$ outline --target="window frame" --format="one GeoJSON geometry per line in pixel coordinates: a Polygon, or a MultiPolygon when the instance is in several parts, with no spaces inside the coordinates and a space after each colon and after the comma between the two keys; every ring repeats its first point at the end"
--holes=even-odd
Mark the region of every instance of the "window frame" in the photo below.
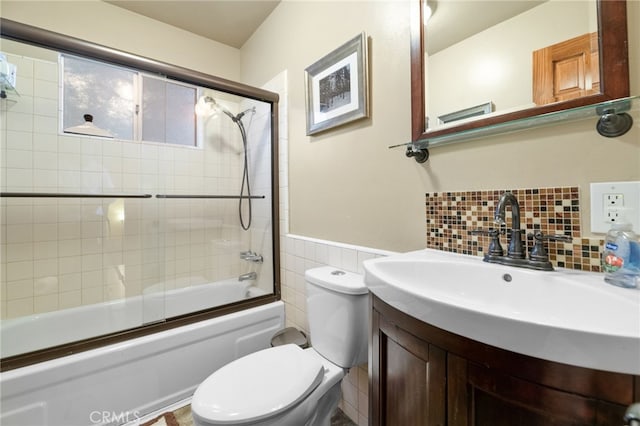
{"type": "Polygon", "coordinates": [[[114,139],[132,142],[150,143],[175,147],[192,148],[203,148],[203,135],[200,129],[201,118],[193,111],[193,144],[182,144],[164,141],[163,142],[143,139],[144,127],[143,129],[144,115],[143,100],[145,79],[151,79],[178,86],[193,89],[196,102],[203,92],[203,88],[192,83],[170,78],[164,75],[146,72],[133,68],[96,59],[65,52],[59,52],[58,57],[58,66],[60,78],[59,83],[59,109],[58,131],[60,135],[81,137],[97,137],[95,136],[65,132],[65,114],[65,64],[65,58],[70,57],[77,60],[99,64],[103,66],[131,72],[133,74],[132,89],[133,94],[132,107],[133,114],[132,119],[132,139],[120,138],[114,139]]]}

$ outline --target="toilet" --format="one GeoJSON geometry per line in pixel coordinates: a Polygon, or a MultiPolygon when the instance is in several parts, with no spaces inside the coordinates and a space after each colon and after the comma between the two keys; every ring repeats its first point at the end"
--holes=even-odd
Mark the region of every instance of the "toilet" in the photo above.
{"type": "Polygon", "coordinates": [[[341,398],[341,382],[350,368],[367,361],[368,323],[368,292],[361,275],[343,271],[330,267],[320,267],[307,270],[305,274],[307,298],[307,309],[311,346],[305,350],[294,344],[276,346],[247,355],[224,366],[209,376],[196,390],[192,399],[192,415],[195,426],[229,425],[328,426],[332,415],[341,398]]]}

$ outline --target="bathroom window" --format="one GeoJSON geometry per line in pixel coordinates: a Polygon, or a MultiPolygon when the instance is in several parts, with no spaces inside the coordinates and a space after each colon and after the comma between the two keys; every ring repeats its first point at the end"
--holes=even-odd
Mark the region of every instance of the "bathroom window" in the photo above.
{"type": "Polygon", "coordinates": [[[164,78],[146,74],[101,62],[62,54],[63,87],[62,92],[62,128],[67,129],[81,125],[86,121],[85,115],[91,115],[92,124],[109,133],[115,138],[127,140],[135,140],[189,146],[197,146],[196,117],[194,109],[197,99],[198,88],[194,86],[171,81],[164,78]]]}
{"type": "Polygon", "coordinates": [[[190,86],[176,83],[150,76],[142,75],[142,97],[141,120],[142,140],[147,141],[194,146],[196,145],[196,117],[194,107],[197,101],[197,88],[190,86]]]}

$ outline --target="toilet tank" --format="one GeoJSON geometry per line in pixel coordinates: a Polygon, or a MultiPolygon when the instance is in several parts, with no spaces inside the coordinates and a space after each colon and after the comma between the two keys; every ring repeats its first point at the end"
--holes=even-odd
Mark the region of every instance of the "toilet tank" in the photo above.
{"type": "Polygon", "coordinates": [[[325,358],[343,368],[349,368],[367,362],[367,352],[369,323],[368,312],[368,290],[364,283],[362,275],[344,271],[331,267],[320,267],[307,270],[305,274],[307,298],[307,315],[312,347],[325,358]]]}

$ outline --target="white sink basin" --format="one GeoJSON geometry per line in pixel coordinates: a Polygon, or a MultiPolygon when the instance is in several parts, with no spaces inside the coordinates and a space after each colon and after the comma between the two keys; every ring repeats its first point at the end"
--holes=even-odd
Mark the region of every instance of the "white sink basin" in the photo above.
{"type": "Polygon", "coordinates": [[[415,318],[453,333],[508,350],[548,360],[589,368],[640,375],[640,290],[619,288],[605,283],[601,274],[562,269],[551,272],[542,272],[486,263],[481,258],[428,249],[364,261],[365,282],[372,293],[395,308],[415,318]]]}

